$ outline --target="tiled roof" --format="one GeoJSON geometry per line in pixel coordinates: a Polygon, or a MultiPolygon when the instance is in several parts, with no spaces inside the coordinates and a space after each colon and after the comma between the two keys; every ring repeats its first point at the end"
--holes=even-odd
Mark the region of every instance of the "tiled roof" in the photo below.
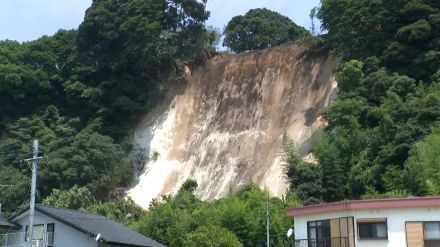
{"type": "Polygon", "coordinates": [[[101,215],[84,212],[80,211],[37,205],[36,210],[40,212],[56,219],[90,236],[95,237],[100,233],[101,235],[100,240],[106,243],[145,247],[165,247],[165,246],[143,235],[132,230],[101,215]]]}

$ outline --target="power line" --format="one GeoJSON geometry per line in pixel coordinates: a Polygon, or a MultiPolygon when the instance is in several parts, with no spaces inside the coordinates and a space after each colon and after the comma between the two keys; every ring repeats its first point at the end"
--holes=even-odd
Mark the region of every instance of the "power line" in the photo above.
{"type": "Polygon", "coordinates": [[[19,153],[18,151],[18,153],[2,154],[1,153],[0,157],[6,158],[17,157],[17,155],[21,155],[25,156],[23,155],[29,155],[26,153],[19,153]]]}
{"type": "MultiPolygon", "coordinates": [[[[12,215],[15,215],[22,210],[23,210],[24,206],[28,203],[26,203],[28,199],[29,194],[30,196],[31,189],[30,187],[27,191],[27,193],[24,200],[23,201],[20,206],[12,215]]],[[[11,230],[14,225],[15,225],[16,221],[16,219],[14,219],[14,221],[12,223],[10,227],[6,233],[7,235],[11,230]]]]}
{"type": "Polygon", "coordinates": [[[17,150],[4,151],[0,151],[0,154],[17,153],[20,152],[25,152],[21,149],[15,149],[17,150]]]}
{"type": "Polygon", "coordinates": [[[15,157],[19,155],[29,155],[29,153],[25,153],[20,151],[18,152],[12,152],[8,153],[0,154],[0,158],[10,158],[15,157]]]}

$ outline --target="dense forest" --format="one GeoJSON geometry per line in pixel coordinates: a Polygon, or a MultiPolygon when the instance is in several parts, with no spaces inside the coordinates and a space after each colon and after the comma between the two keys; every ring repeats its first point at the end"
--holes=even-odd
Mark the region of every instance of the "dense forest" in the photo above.
{"type": "Polygon", "coordinates": [[[15,185],[0,191],[0,197],[6,212],[10,213],[24,202],[29,189],[30,167],[24,160],[32,155],[32,141],[35,137],[41,141],[40,155],[45,158],[40,161],[38,191],[39,202],[52,193],[52,189],[67,190],[75,186],[88,188],[98,200],[103,201],[120,196],[119,188],[129,186],[133,175],[134,163],[127,158],[132,144],[125,139],[131,128],[145,112],[161,98],[169,82],[178,76],[184,62],[189,62],[212,51],[217,34],[203,26],[209,14],[205,9],[205,4],[194,0],[186,1],[139,0],[119,1],[103,1],[94,1],[77,30],[61,30],[51,37],[45,36],[37,40],[23,43],[7,40],[0,42],[0,184],[15,185]]]}
{"type": "Polygon", "coordinates": [[[287,175],[291,186],[283,199],[269,197],[266,192],[254,185],[249,185],[225,198],[210,202],[203,202],[194,196],[196,181],[187,181],[177,194],[152,203],[148,211],[144,211],[129,200],[122,199],[124,188],[130,185],[137,163],[127,158],[132,147],[127,135],[138,119],[162,99],[169,82],[179,78],[183,66],[211,55],[219,41],[220,33],[204,24],[209,17],[204,2],[193,0],[94,0],[78,30],[61,30],[54,35],[23,43],[7,40],[0,42],[0,184],[14,185],[0,189],[0,200],[7,215],[28,204],[30,184],[30,166],[24,159],[32,156],[32,139],[37,138],[42,142],[40,152],[44,158],[40,161],[37,203],[77,209],[81,208],[100,213],[128,225],[168,246],[265,246],[264,227],[266,202],[271,210],[271,241],[274,246],[286,246],[285,231],[294,226],[283,210],[287,207],[348,199],[440,195],[440,164],[438,159],[440,144],[440,3],[436,0],[324,0],[310,15],[312,20],[319,19],[322,25],[320,35],[305,30],[286,17],[266,9],[251,10],[246,15],[234,17],[224,29],[224,45],[236,53],[275,46],[291,41],[317,49],[324,49],[343,59],[341,65],[335,73],[339,90],[337,98],[321,114],[327,122],[325,127],[314,132],[311,142],[311,150],[317,162],[304,162],[297,147],[287,135],[283,141],[287,175]]]}
{"type": "Polygon", "coordinates": [[[338,82],[339,93],[337,99],[321,113],[328,123],[324,130],[316,131],[312,139],[312,151],[317,160],[316,164],[308,164],[297,157],[298,151],[293,144],[286,140],[286,146],[290,166],[288,172],[293,190],[307,204],[336,201],[348,198],[353,199],[379,197],[396,197],[434,195],[440,194],[440,164],[438,160],[440,137],[440,2],[433,0],[365,1],[330,0],[322,1],[322,5],[316,15],[322,22],[322,26],[326,33],[323,37],[329,50],[343,58],[343,63],[335,75],[338,82]]]}

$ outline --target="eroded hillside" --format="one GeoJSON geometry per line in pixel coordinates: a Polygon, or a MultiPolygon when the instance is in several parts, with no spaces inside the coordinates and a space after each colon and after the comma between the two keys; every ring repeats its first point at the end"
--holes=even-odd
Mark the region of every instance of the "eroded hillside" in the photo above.
{"type": "Polygon", "coordinates": [[[135,131],[135,142],[144,148],[150,158],[136,185],[129,191],[129,195],[140,205],[147,207],[152,199],[164,194],[176,192],[181,184],[188,178],[196,179],[199,185],[196,194],[203,199],[215,199],[252,181],[261,186],[267,186],[274,195],[280,196],[285,192],[287,185],[283,174],[282,149],[281,145],[283,133],[286,133],[300,144],[306,147],[310,131],[317,124],[317,115],[320,109],[327,106],[337,87],[330,74],[338,64],[338,60],[321,52],[312,52],[294,45],[286,45],[280,47],[238,55],[217,56],[192,71],[186,70],[186,83],[176,83],[171,86],[166,99],[144,118],[135,131]]]}

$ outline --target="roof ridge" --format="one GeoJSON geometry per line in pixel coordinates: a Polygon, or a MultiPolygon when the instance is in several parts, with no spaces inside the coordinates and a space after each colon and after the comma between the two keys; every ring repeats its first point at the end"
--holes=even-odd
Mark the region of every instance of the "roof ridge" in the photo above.
{"type": "Polygon", "coordinates": [[[45,205],[39,204],[35,205],[38,207],[49,208],[57,209],[61,210],[74,212],[77,213],[87,214],[91,215],[98,216],[105,218],[106,218],[106,217],[102,215],[97,213],[93,213],[88,211],[84,211],[72,209],[63,208],[59,207],[45,205]]]}

